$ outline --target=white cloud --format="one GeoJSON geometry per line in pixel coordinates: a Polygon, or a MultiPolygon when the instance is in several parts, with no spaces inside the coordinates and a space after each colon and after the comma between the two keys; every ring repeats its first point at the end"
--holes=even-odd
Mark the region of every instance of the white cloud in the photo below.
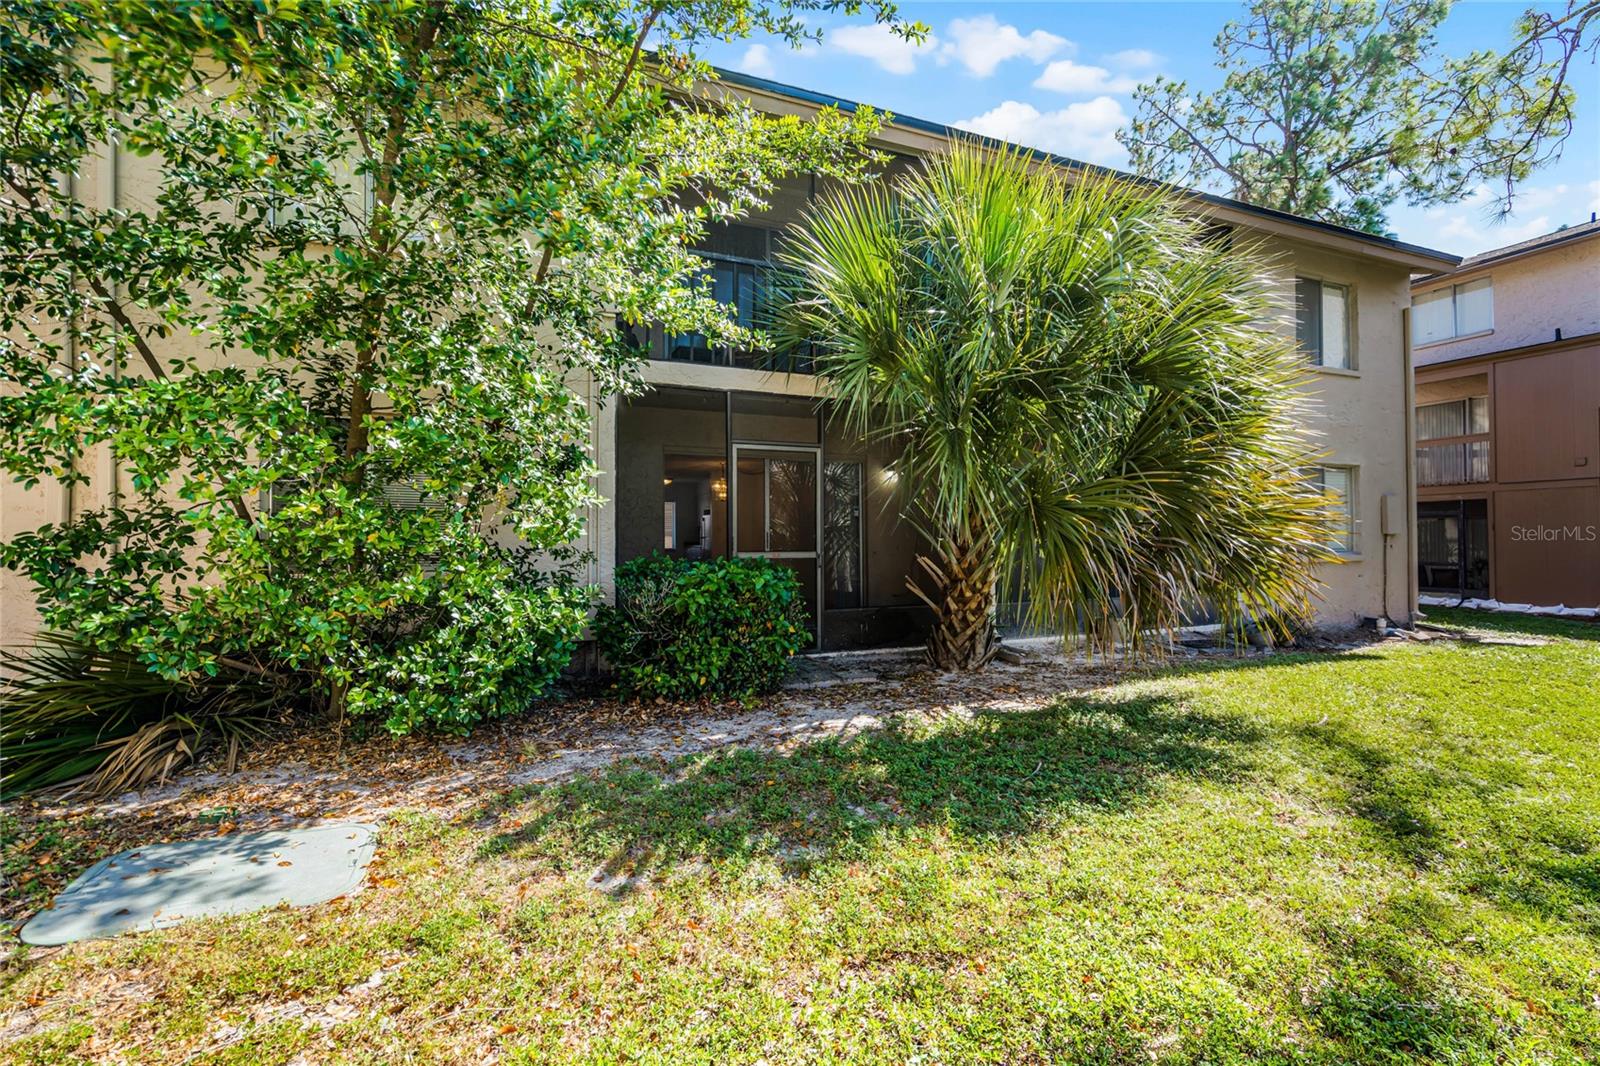
{"type": "Polygon", "coordinates": [[[1124,50],[1104,56],[1106,62],[1121,70],[1143,70],[1158,66],[1162,61],[1162,57],[1153,51],[1135,48],[1124,50]]]}
{"type": "Polygon", "coordinates": [[[955,123],[958,127],[988,136],[1109,166],[1120,167],[1127,163],[1126,153],[1114,134],[1127,123],[1128,116],[1121,104],[1110,96],[1101,96],[1092,100],[1071,104],[1060,110],[1042,112],[1029,103],[1010,100],[983,114],[955,123]]]}
{"type": "Polygon", "coordinates": [[[1014,25],[1002,24],[990,13],[969,19],[955,19],[950,22],[947,32],[950,39],[940,50],[941,60],[954,58],[980,79],[990,77],[1000,64],[1012,59],[1025,57],[1038,64],[1064,50],[1069,54],[1075,53],[1075,46],[1064,38],[1038,29],[1024,36],[1014,25]]]}
{"type": "Polygon", "coordinates": [[[1525,185],[1517,188],[1514,198],[1514,207],[1518,214],[1528,211],[1548,212],[1553,208],[1555,212],[1554,225],[1575,225],[1589,221],[1587,215],[1592,212],[1600,212],[1600,180],[1592,180],[1584,184],[1525,185]]]}
{"type": "Polygon", "coordinates": [[[1577,187],[1566,183],[1521,186],[1515,191],[1512,214],[1500,218],[1495,210],[1496,191],[1482,185],[1464,200],[1454,204],[1426,208],[1420,211],[1420,222],[1414,227],[1406,225],[1405,211],[1398,209],[1392,222],[1396,229],[1406,229],[1411,240],[1464,255],[1475,255],[1555,231],[1561,226],[1586,222],[1589,212],[1600,210],[1600,181],[1593,181],[1577,187]]]}
{"type": "Polygon", "coordinates": [[[748,74],[760,77],[770,77],[775,71],[769,46],[756,42],[750,45],[736,65],[736,69],[748,74]]]}
{"type": "Polygon", "coordinates": [[[1050,63],[1033,83],[1033,87],[1071,95],[1090,95],[1131,92],[1138,84],[1137,79],[1123,75],[1114,76],[1104,67],[1076,63],[1071,60],[1059,60],[1050,63]]]}
{"type": "Polygon", "coordinates": [[[889,73],[907,75],[915,71],[918,58],[923,55],[936,54],[939,42],[930,34],[920,45],[896,35],[885,24],[843,26],[827,32],[826,42],[844,52],[869,59],[889,73]]]}

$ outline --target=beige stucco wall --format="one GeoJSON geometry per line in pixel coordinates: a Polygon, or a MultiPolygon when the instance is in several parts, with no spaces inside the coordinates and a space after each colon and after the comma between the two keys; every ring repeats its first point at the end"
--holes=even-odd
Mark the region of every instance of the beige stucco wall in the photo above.
{"type": "MultiPolygon", "coordinates": [[[[104,444],[87,452],[78,468],[90,478],[87,484],[66,487],[48,480],[29,489],[0,472],[0,541],[48,524],[60,524],[79,514],[107,505],[120,489],[120,477],[104,444]]],[[[114,207],[149,208],[160,186],[150,160],[124,152],[101,152],[78,174],[62,178],[70,192],[81,202],[98,210],[114,207]]],[[[40,622],[28,577],[0,567],[0,645],[14,647],[29,643],[40,622]]],[[[177,340],[151,341],[158,354],[173,351],[177,340]]]]}
{"type": "MultiPolygon", "coordinates": [[[[80,467],[88,476],[88,483],[67,487],[47,481],[29,489],[0,473],[0,539],[9,541],[12,537],[111,504],[125,487],[125,477],[111,460],[109,446],[101,445],[86,455],[80,467]]],[[[90,157],[81,172],[69,178],[71,192],[81,202],[97,210],[117,209],[156,212],[162,172],[155,158],[106,148],[90,157]]],[[[0,646],[27,646],[41,625],[29,578],[0,567],[0,646]]],[[[614,448],[614,418],[603,397],[596,396],[588,373],[572,373],[567,384],[585,401],[591,416],[589,447],[601,471],[596,486],[608,501],[615,495],[611,461],[614,448]]],[[[610,506],[591,505],[578,547],[586,554],[581,579],[594,584],[609,579],[615,523],[610,506]]],[[[228,356],[198,348],[192,338],[180,333],[162,338],[151,334],[145,338],[159,360],[197,355],[202,366],[221,365],[228,356]]],[[[134,355],[124,373],[139,375],[145,373],[141,360],[134,355]]],[[[128,309],[137,322],[148,318],[135,308],[128,309]]],[[[264,501],[247,496],[246,504],[257,508],[264,501]]],[[[516,534],[501,529],[500,538],[509,542],[516,534]]]]}
{"type": "MultiPolygon", "coordinates": [[[[1340,254],[1300,242],[1272,238],[1263,249],[1273,258],[1287,306],[1292,306],[1292,280],[1299,275],[1351,286],[1352,296],[1352,370],[1310,368],[1301,387],[1305,398],[1305,425],[1327,464],[1355,468],[1356,550],[1318,573],[1322,588],[1316,606],[1320,622],[1338,626],[1385,614],[1396,621],[1408,620],[1414,606],[1409,591],[1411,524],[1405,519],[1410,507],[1409,383],[1403,316],[1409,304],[1409,275],[1406,268],[1340,254]],[[1381,530],[1385,495],[1389,497],[1389,535],[1381,530]]],[[[1292,321],[1286,316],[1282,328],[1292,332],[1292,321]]]]}
{"type": "Polygon", "coordinates": [[[1452,360],[1552,341],[1558,328],[1566,339],[1600,331],[1600,234],[1574,242],[1433,281],[1419,283],[1413,294],[1419,296],[1448,285],[1462,284],[1488,275],[1493,281],[1493,327],[1489,331],[1415,348],[1414,361],[1418,368],[1452,360]]]}

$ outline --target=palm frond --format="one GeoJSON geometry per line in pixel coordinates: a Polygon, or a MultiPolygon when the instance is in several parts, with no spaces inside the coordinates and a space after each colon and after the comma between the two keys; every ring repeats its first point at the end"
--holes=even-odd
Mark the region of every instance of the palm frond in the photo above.
{"type": "Polygon", "coordinates": [[[1296,356],[1278,317],[1270,264],[1254,249],[1223,247],[1164,193],[1110,177],[1061,174],[1012,151],[960,144],[889,188],[851,188],[818,201],[781,257],[789,286],[771,331],[780,343],[806,340],[816,345],[818,370],[828,381],[841,431],[902,448],[897,468],[906,514],[945,558],[990,553],[998,594],[1027,602],[1036,624],[1080,635],[1103,647],[1140,647],[1147,637],[1209,604],[1226,619],[1304,614],[1315,586],[1314,565],[1328,559],[1328,504],[1302,475],[1315,453],[1299,428],[1296,356]]]}
{"type": "Polygon", "coordinates": [[[292,704],[293,691],[261,675],[222,663],[217,671],[175,681],[152,672],[133,655],[91,647],[63,634],[43,633],[28,650],[0,649],[0,795],[1,799],[43,789],[65,788],[97,795],[111,794],[163,779],[198,756],[210,742],[225,744],[232,762],[243,745],[264,735],[292,704]]]}

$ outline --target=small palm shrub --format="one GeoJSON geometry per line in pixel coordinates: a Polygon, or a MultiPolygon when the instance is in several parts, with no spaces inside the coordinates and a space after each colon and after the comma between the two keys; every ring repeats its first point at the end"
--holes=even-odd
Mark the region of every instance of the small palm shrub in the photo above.
{"type": "Polygon", "coordinates": [[[789,673],[793,655],[809,642],[798,579],[793,570],[759,558],[721,558],[700,562],[677,560],[658,553],[621,564],[616,570],[616,604],[601,607],[593,627],[600,646],[615,671],[617,688],[624,694],[672,699],[723,698],[745,699],[774,690],[789,673]]]}
{"type": "Polygon", "coordinates": [[[230,768],[245,744],[264,735],[294,701],[294,689],[240,665],[218,664],[214,673],[202,672],[175,682],[152,672],[133,654],[96,649],[65,635],[45,633],[29,651],[0,650],[0,665],[7,676],[0,684],[0,799],[55,786],[93,795],[111,794],[158,781],[196,759],[213,744],[225,747],[230,768]]]}

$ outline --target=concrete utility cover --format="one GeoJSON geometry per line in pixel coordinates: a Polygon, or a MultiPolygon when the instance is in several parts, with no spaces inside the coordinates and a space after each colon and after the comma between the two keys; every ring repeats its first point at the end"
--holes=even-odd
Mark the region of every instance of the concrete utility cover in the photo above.
{"type": "Polygon", "coordinates": [[[323,902],[359,889],[374,851],[376,826],[367,824],[343,823],[152,845],[105,858],[77,878],[58,897],[53,907],[36,915],[19,933],[23,942],[47,947],[129,931],[161,928],[197,917],[243,913],[284,903],[300,906],[323,902]]]}

